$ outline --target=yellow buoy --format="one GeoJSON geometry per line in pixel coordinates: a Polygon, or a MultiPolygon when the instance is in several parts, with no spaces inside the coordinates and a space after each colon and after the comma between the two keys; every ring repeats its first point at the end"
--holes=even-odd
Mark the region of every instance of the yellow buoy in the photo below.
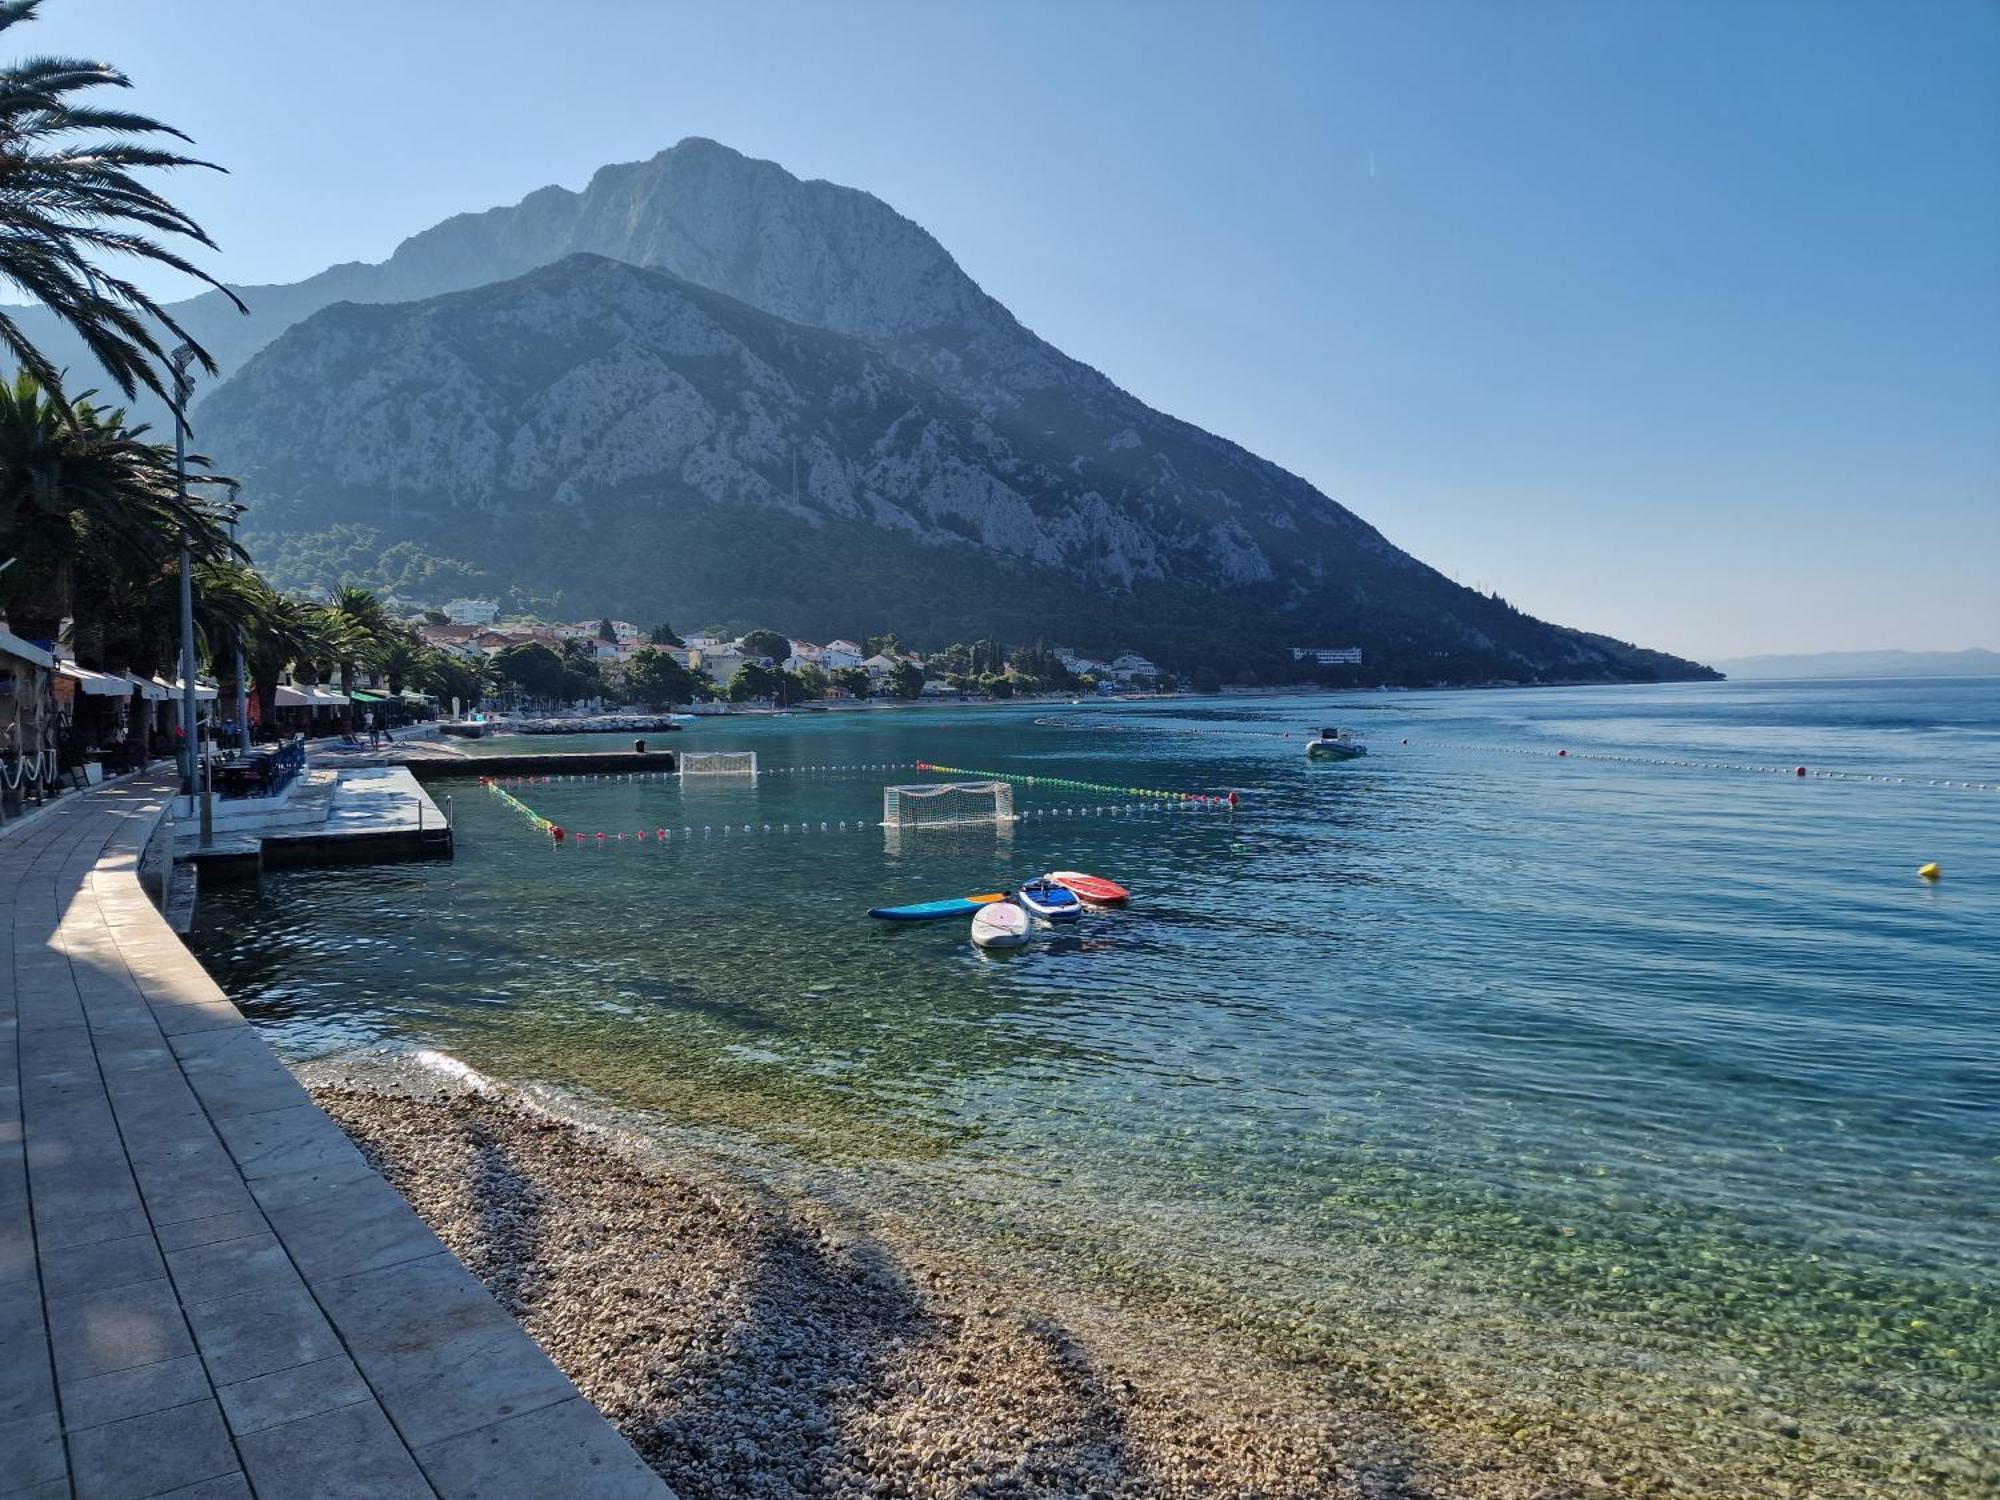
{"type": "Polygon", "coordinates": [[[1917,872],[1920,878],[1931,881],[1937,881],[1941,876],[1941,866],[1935,862],[1930,862],[1921,866],[1917,872]]]}

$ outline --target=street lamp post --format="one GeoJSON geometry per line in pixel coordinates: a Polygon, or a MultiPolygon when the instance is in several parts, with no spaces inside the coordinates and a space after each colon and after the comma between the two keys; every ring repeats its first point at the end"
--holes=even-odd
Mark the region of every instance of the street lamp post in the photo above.
{"type": "MultiPolygon", "coordinates": [[[[235,635],[235,676],[237,687],[237,725],[238,735],[237,754],[248,756],[250,749],[248,703],[248,689],[243,631],[239,628],[235,635]]],[[[233,509],[230,519],[231,542],[234,543],[237,514],[233,509]]]]}
{"type": "MultiPolygon", "coordinates": [[[[183,529],[179,558],[180,571],[181,691],[180,723],[181,735],[180,768],[184,794],[188,796],[190,816],[195,786],[195,742],[197,727],[195,697],[195,653],[193,631],[191,553],[188,535],[183,529]]],[[[185,411],[192,382],[186,369],[196,353],[190,344],[181,344],[169,357],[174,381],[175,458],[177,495],[183,507],[187,504],[185,411]]]]}

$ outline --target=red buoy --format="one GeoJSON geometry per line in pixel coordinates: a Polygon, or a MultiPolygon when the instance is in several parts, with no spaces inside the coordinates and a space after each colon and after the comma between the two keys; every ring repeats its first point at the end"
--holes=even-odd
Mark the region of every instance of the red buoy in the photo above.
{"type": "Polygon", "coordinates": [[[1557,752],[1559,757],[1566,757],[1568,753],[1566,749],[1561,749],[1557,752]]]}
{"type": "Polygon", "coordinates": [[[1807,766],[1801,765],[1796,768],[1796,776],[1802,778],[1808,776],[1807,766]]]}

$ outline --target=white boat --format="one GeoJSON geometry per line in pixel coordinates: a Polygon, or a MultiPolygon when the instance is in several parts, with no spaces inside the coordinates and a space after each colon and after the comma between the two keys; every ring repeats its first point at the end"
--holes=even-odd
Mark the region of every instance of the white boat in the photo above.
{"type": "Polygon", "coordinates": [[[1349,731],[1328,727],[1320,729],[1318,737],[1307,742],[1306,751],[1308,757],[1318,759],[1347,760],[1367,755],[1367,747],[1349,731]]]}

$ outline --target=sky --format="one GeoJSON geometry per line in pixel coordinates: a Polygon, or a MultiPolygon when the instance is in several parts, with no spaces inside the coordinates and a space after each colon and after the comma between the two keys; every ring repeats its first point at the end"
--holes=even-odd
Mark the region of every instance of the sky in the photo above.
{"type": "MultiPolygon", "coordinates": [[[[347,0],[339,5],[243,0],[52,0],[1,49],[102,56],[134,78],[129,104],[177,124],[227,173],[179,175],[171,189],[221,246],[203,262],[233,282],[294,281],[336,261],[384,259],[401,239],[454,212],[490,207],[698,135],[876,195],[925,227],[1030,328],[1148,401],[1292,469],[1445,573],[1545,617],[1708,660],[1761,651],[2000,647],[2000,0],[1581,0],[1213,0],[928,0],[567,0],[347,0]]],[[[192,292],[164,273],[139,278],[156,293],[192,292]]]]}

